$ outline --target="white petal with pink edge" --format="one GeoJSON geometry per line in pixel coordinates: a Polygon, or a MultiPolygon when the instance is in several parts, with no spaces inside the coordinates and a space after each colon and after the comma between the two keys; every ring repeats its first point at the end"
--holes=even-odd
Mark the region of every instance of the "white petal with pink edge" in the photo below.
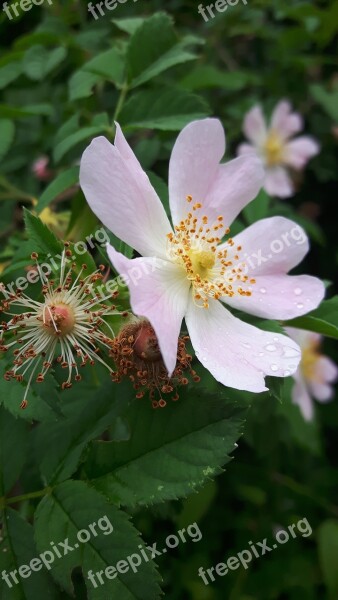
{"type": "Polygon", "coordinates": [[[258,146],[262,145],[265,139],[267,134],[267,130],[265,120],[260,106],[255,106],[245,115],[243,127],[243,131],[246,136],[253,144],[258,146]]]}
{"type": "Polygon", "coordinates": [[[300,169],[304,168],[307,162],[313,157],[318,154],[320,150],[320,146],[313,138],[306,136],[301,136],[289,142],[285,145],[284,150],[283,160],[287,165],[296,169],[300,169]]]}
{"type": "Polygon", "coordinates": [[[271,128],[278,132],[280,136],[284,139],[288,138],[302,130],[303,126],[303,120],[300,114],[292,111],[291,105],[288,101],[282,100],[276,106],[273,112],[271,119],[271,128]]]}
{"type": "Polygon", "coordinates": [[[227,386],[258,393],[266,390],[264,379],[266,375],[285,377],[294,373],[298,366],[301,355],[298,345],[292,340],[284,335],[263,331],[234,317],[219,301],[212,300],[208,309],[197,307],[191,299],[186,316],[186,322],[192,345],[200,362],[209,370],[216,380],[227,386]]]}
{"type": "Polygon", "coordinates": [[[205,119],[197,121],[193,121],[180,132],[174,145],[169,164],[169,189],[170,205],[173,223],[177,224],[186,217],[187,211],[186,197],[191,195],[194,202],[204,202],[212,186],[219,168],[219,164],[225,152],[225,136],[221,122],[216,119],[205,119]]]}
{"type": "MultiPolygon", "coordinates": [[[[309,249],[309,244],[308,237],[303,228],[293,221],[283,217],[277,216],[259,220],[234,237],[234,247],[241,247],[240,256],[240,262],[245,262],[249,275],[255,277],[259,275],[274,275],[280,273],[286,273],[291,269],[299,264],[307,253],[309,249]]],[[[217,248],[221,251],[227,248],[227,242],[217,248]]]]}
{"type": "Polygon", "coordinates": [[[264,188],[267,193],[271,196],[275,196],[281,198],[287,198],[293,195],[295,191],[292,181],[285,167],[277,166],[275,167],[270,167],[266,169],[266,174],[264,184],[264,188]]]}
{"type": "Polygon", "coordinates": [[[257,195],[263,184],[264,178],[263,164],[259,158],[250,152],[250,155],[242,156],[220,165],[212,186],[203,204],[203,208],[210,221],[216,220],[219,215],[223,216],[224,224],[229,226],[245,206],[253,200],[257,195]]]}
{"type": "Polygon", "coordinates": [[[154,329],[158,340],[161,353],[170,377],[176,365],[178,340],[182,321],[187,308],[190,284],[183,269],[172,263],[161,259],[148,257],[144,258],[129,259],[116,251],[112,246],[107,245],[108,255],[114,267],[119,273],[124,275],[130,291],[130,299],[131,307],[135,315],[146,317],[154,329]]]}
{"type": "Polygon", "coordinates": [[[229,297],[221,298],[225,303],[232,307],[257,316],[269,319],[289,320],[305,314],[318,307],[325,294],[325,286],[319,279],[311,276],[303,275],[296,276],[277,274],[279,275],[261,275],[256,277],[256,283],[251,286],[252,296],[243,296],[239,294],[229,297]]]}
{"type": "Polygon", "coordinates": [[[258,152],[256,146],[247,143],[243,143],[239,145],[237,149],[237,155],[240,156],[249,154],[253,154],[258,155],[258,152]]]}
{"type": "Polygon", "coordinates": [[[147,176],[143,171],[118,127],[116,137],[116,146],[112,145],[106,138],[102,137],[95,138],[87,148],[82,156],[80,170],[80,183],[88,203],[93,211],[98,217],[114,234],[141,254],[147,256],[157,255],[166,258],[166,234],[171,231],[171,226],[160,201],[147,176]]]}
{"type": "Polygon", "coordinates": [[[310,422],[313,418],[314,414],[314,408],[312,399],[303,377],[299,375],[296,379],[295,383],[292,390],[292,399],[294,404],[298,405],[305,420],[310,422]]]}

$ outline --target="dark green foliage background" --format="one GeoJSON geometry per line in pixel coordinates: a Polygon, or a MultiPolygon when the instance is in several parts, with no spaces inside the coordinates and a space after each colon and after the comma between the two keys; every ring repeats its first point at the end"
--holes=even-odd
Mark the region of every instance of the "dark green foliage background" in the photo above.
{"type": "MultiPolygon", "coordinates": [[[[1,381],[0,446],[1,494],[9,497],[29,493],[50,485],[54,490],[37,508],[35,543],[31,526],[39,499],[2,507],[3,537],[0,547],[0,571],[25,562],[49,547],[48,525],[56,538],[69,527],[53,509],[53,502],[69,496],[69,514],[76,515],[76,498],[89,508],[80,526],[103,516],[103,510],[110,510],[118,532],[111,548],[88,549],[87,555],[58,565],[55,574],[34,576],[13,592],[0,580],[1,600],[71,599],[72,585],[76,599],[158,598],[160,583],[168,600],[338,600],[338,402],[316,406],[316,420],[308,425],[290,401],[290,382],[271,382],[271,393],[253,396],[220,389],[202,369],[202,385],[187,388],[178,404],[153,412],[146,400],[134,402],[130,386],[100,388],[97,383],[105,376],[100,370],[80,386],[60,395],[53,377],[45,390],[36,389],[23,419],[18,407],[23,388],[1,381]],[[163,584],[152,565],[131,583],[135,595],[125,595],[125,587],[104,587],[94,595],[86,591],[80,569],[73,569],[81,564],[85,570],[124,558],[140,530],[145,541],[163,543],[166,536],[197,520],[204,536],[200,542],[183,544],[157,561],[163,584]],[[276,527],[285,527],[306,517],[314,530],[309,538],[298,537],[244,569],[239,569],[205,587],[196,572],[201,565],[207,568],[248,547],[248,542],[271,538],[276,527]],[[206,473],[219,474],[242,430],[244,434],[227,470],[212,481],[206,473]],[[177,469],[161,446],[163,439],[181,463],[177,469]],[[16,538],[12,557],[6,540],[16,538]],[[102,433],[112,444],[102,451],[102,433]],[[165,491],[160,493],[155,484],[162,477],[165,491]],[[156,432],[146,440],[148,430],[156,432]]],[[[320,140],[322,151],[298,178],[296,195],[287,201],[256,202],[238,221],[238,228],[266,215],[285,214],[305,226],[312,240],[312,249],[300,269],[329,281],[328,297],[333,296],[337,270],[338,84],[337,54],[338,1],[248,0],[205,22],[197,11],[199,2],[130,0],[96,22],[87,10],[87,2],[54,0],[52,7],[46,2],[10,21],[0,12],[0,263],[7,267],[1,276],[5,284],[20,275],[38,241],[42,255],[58,249],[56,240],[42,231],[36,219],[26,215],[29,237],[25,235],[22,205],[32,210],[32,197],[39,201],[36,213],[49,206],[71,218],[65,237],[76,243],[98,227],[77,187],[78,159],[91,138],[101,133],[113,139],[113,119],[117,117],[167,207],[167,163],[177,132],[190,120],[213,114],[222,120],[227,134],[227,158],[234,156],[237,144],[242,140],[241,126],[244,113],[259,101],[269,114],[278,100],[287,97],[304,116],[306,131],[320,140]],[[42,154],[48,154],[54,174],[53,184],[40,183],[31,172],[32,161],[42,154]],[[133,34],[135,22],[111,22],[132,17],[153,17],[146,27],[133,34]],[[175,31],[166,15],[152,16],[162,10],[174,20],[175,31]]],[[[337,304],[335,300],[301,325],[330,333],[324,344],[325,351],[338,362],[338,354],[332,338],[338,338],[337,304]]]]}

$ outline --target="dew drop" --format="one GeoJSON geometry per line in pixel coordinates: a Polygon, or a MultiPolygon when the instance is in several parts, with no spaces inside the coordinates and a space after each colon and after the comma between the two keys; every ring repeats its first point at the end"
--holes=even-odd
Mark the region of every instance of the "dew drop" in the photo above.
{"type": "Polygon", "coordinates": [[[263,294],[267,293],[266,292],[266,288],[262,287],[262,289],[261,287],[259,291],[263,294]]]}
{"type": "Polygon", "coordinates": [[[247,342],[241,342],[242,346],[249,349],[250,347],[251,349],[251,345],[247,342]]]}
{"type": "Polygon", "coordinates": [[[264,352],[261,352],[257,355],[261,357],[264,356],[264,352]]]}
{"type": "Polygon", "coordinates": [[[274,364],[271,364],[270,367],[273,372],[279,371],[278,370],[278,365],[274,364]]]}
{"type": "Polygon", "coordinates": [[[274,344],[267,344],[264,348],[270,352],[274,352],[278,349],[277,348],[274,344]]]}
{"type": "Polygon", "coordinates": [[[302,294],[302,289],[298,287],[294,289],[294,294],[298,296],[302,294]]]}
{"type": "Polygon", "coordinates": [[[300,309],[304,308],[304,304],[302,303],[297,303],[297,308],[300,309]]]}
{"type": "Polygon", "coordinates": [[[287,370],[285,370],[284,373],[283,373],[286,378],[287,376],[291,375],[291,371],[287,370]]]}

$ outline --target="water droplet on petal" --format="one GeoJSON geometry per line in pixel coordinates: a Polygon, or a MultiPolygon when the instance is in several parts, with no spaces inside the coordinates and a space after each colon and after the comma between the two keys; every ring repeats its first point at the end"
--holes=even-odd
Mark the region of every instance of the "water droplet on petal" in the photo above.
{"type": "Polygon", "coordinates": [[[251,345],[247,342],[241,342],[241,345],[246,348],[251,348],[251,345]]]}
{"type": "Polygon", "coordinates": [[[277,348],[274,344],[267,344],[264,348],[270,352],[274,352],[278,349],[277,348]]]}
{"type": "Polygon", "coordinates": [[[298,287],[294,289],[294,294],[298,296],[302,294],[302,289],[298,287]]]}
{"type": "Polygon", "coordinates": [[[297,308],[300,309],[304,308],[304,304],[302,303],[297,303],[297,308]]]}
{"type": "Polygon", "coordinates": [[[289,376],[291,373],[291,371],[287,370],[285,370],[283,374],[284,374],[285,377],[289,376]]]}
{"type": "Polygon", "coordinates": [[[278,365],[274,364],[271,364],[270,367],[273,372],[279,371],[278,370],[278,365]]]}
{"type": "Polygon", "coordinates": [[[261,352],[257,355],[261,357],[264,356],[264,352],[261,352]]]}
{"type": "Polygon", "coordinates": [[[267,293],[266,292],[266,288],[262,287],[262,289],[261,287],[259,291],[263,294],[267,293]]]}

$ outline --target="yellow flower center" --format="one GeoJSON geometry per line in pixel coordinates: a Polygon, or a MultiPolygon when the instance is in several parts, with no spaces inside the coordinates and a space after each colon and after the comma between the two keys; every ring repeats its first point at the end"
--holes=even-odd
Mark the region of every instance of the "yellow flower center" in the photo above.
{"type": "MultiPolygon", "coordinates": [[[[224,234],[230,234],[230,229],[224,227],[223,216],[218,216],[214,224],[209,224],[207,215],[200,214],[202,203],[195,203],[185,219],[175,226],[175,233],[168,233],[168,245],[167,252],[170,259],[179,264],[185,269],[188,278],[194,289],[194,300],[197,305],[205,308],[209,306],[209,298],[219,299],[226,296],[231,297],[237,294],[250,297],[252,293],[250,284],[254,284],[255,280],[249,278],[246,274],[247,266],[245,262],[240,262],[239,252],[243,249],[239,246],[235,247],[232,237],[228,239],[220,250],[218,246],[224,234]],[[218,233],[222,230],[221,237],[218,233]]],[[[187,196],[187,202],[192,203],[192,196],[187,196]]]]}
{"type": "Polygon", "coordinates": [[[271,129],[264,144],[263,150],[267,166],[274,166],[283,163],[284,147],[284,142],[277,132],[271,129]]]}
{"type": "Polygon", "coordinates": [[[306,347],[302,349],[302,355],[301,362],[300,366],[302,371],[305,378],[309,380],[315,381],[316,379],[315,365],[320,357],[318,350],[319,342],[312,342],[306,347]]]}

